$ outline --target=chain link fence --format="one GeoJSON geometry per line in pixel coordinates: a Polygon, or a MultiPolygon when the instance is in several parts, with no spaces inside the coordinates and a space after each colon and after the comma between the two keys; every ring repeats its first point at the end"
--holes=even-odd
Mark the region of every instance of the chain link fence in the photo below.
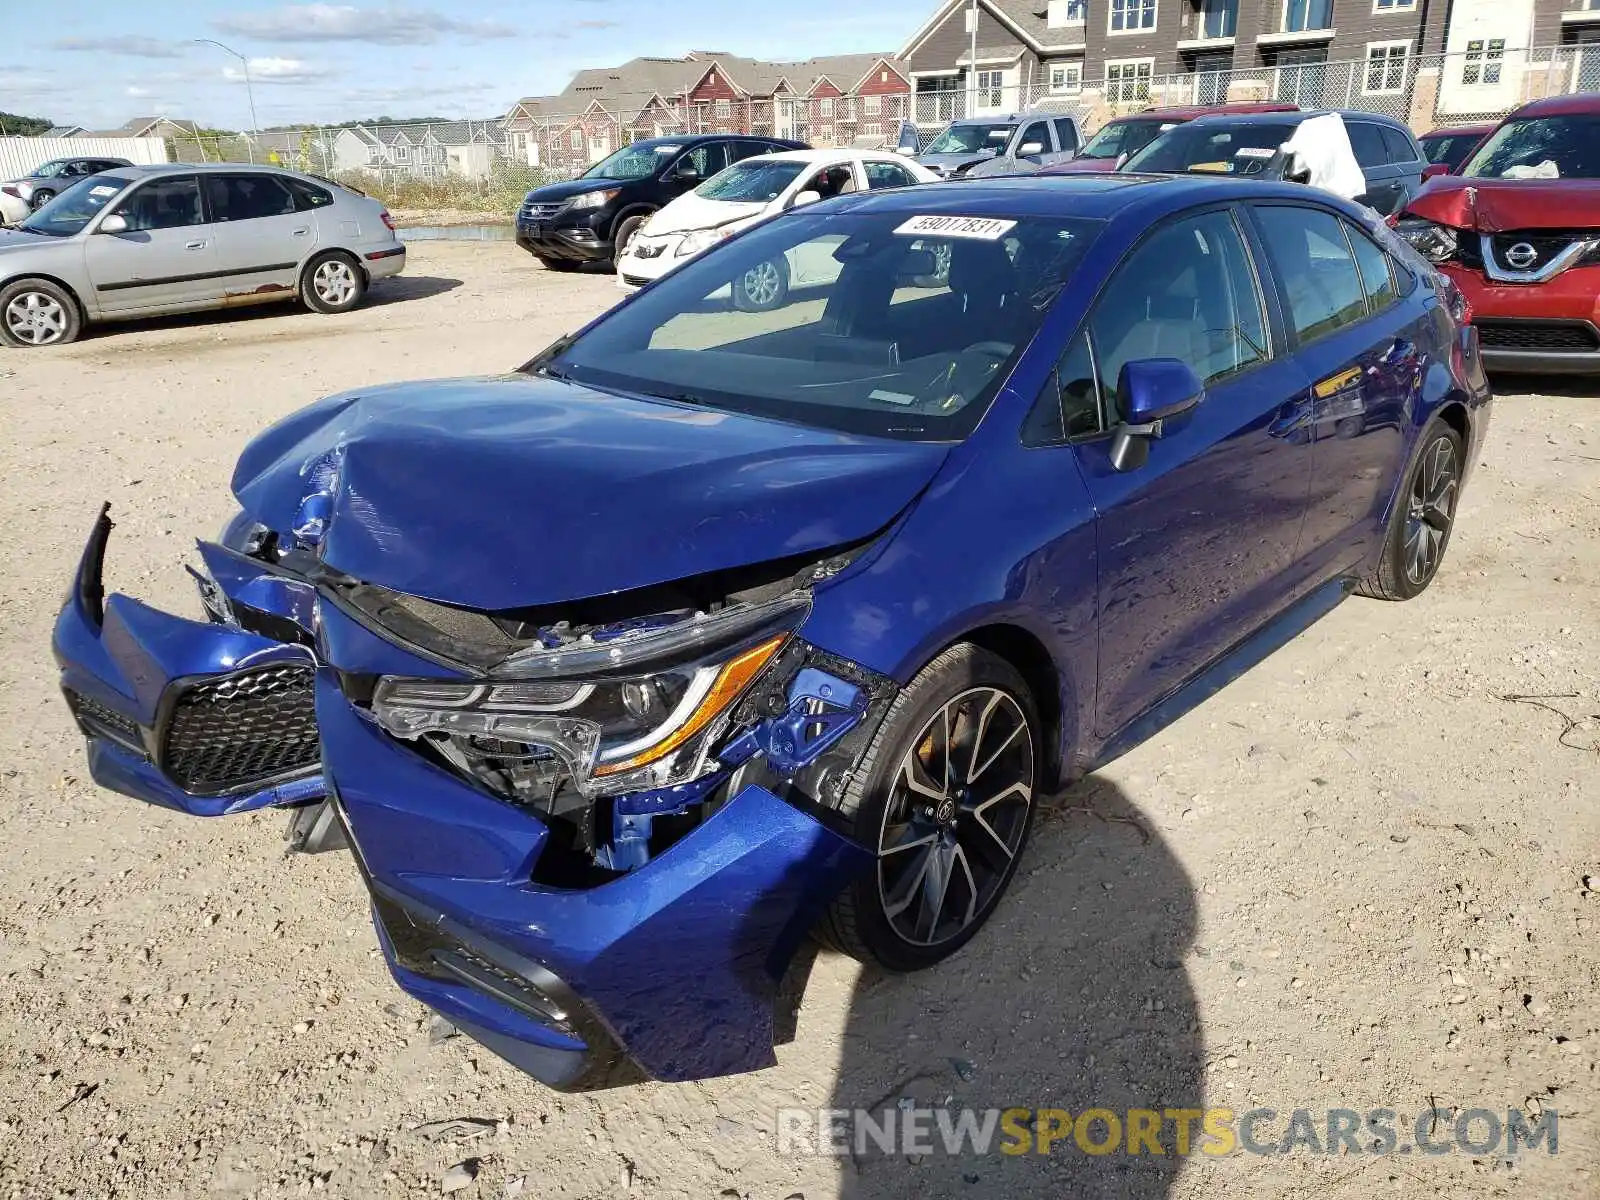
{"type": "Polygon", "coordinates": [[[1493,42],[1463,54],[1418,56],[1378,45],[1362,60],[1318,63],[1305,53],[1280,52],[1276,66],[1165,75],[1114,63],[1101,78],[1084,78],[1078,65],[1046,64],[1023,83],[1000,85],[1001,76],[980,72],[974,88],[951,76],[942,90],[897,94],[724,101],[668,106],[655,97],[641,109],[620,98],[594,102],[585,113],[513,113],[503,120],[384,124],[167,139],[172,161],[271,163],[356,185],[397,208],[510,214],[526,191],[545,182],[573,177],[618,149],[641,138],[715,134],[748,134],[794,139],[818,147],[894,148],[908,122],[924,147],[952,120],[1027,111],[1075,115],[1088,135],[1108,120],[1153,106],[1275,100],[1310,108],[1342,108],[1380,112],[1404,122],[1419,134],[1437,126],[1492,121],[1529,99],[1600,88],[1600,44],[1512,50],[1493,42]]]}

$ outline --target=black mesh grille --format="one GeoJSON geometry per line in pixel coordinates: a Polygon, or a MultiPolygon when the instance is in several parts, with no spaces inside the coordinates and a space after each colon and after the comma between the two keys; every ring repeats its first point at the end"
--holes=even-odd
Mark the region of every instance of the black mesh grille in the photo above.
{"type": "Polygon", "coordinates": [[[622,281],[629,286],[636,287],[643,287],[651,281],[650,279],[626,274],[622,274],[622,281]]]}
{"type": "Polygon", "coordinates": [[[314,710],[314,668],[309,664],[282,664],[206,679],[185,689],[175,700],[163,735],[159,767],[185,791],[198,794],[225,792],[315,767],[321,757],[314,710]]]}
{"type": "Polygon", "coordinates": [[[69,690],[66,694],[71,708],[85,734],[92,737],[106,737],[144,753],[139,727],[134,720],[90,697],[69,690]]]}
{"type": "Polygon", "coordinates": [[[1479,331],[1480,345],[1485,349],[1522,350],[1540,350],[1558,352],[1592,352],[1600,348],[1600,338],[1592,326],[1581,322],[1478,321],[1474,323],[1479,331]]]}

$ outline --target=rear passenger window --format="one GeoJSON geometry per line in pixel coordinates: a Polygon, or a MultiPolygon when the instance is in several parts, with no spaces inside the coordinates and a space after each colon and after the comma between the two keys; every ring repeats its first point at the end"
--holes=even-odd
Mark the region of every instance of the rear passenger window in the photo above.
{"type": "Polygon", "coordinates": [[[1402,131],[1384,125],[1381,132],[1390,161],[1397,163],[1409,163],[1421,160],[1423,156],[1402,131]]]}
{"type": "Polygon", "coordinates": [[[1223,210],[1176,221],[1153,234],[1123,263],[1103,294],[1089,325],[1108,412],[1122,413],[1117,387],[1122,366],[1131,360],[1174,357],[1188,364],[1203,382],[1212,383],[1268,358],[1265,320],[1254,272],[1233,216],[1223,210]]]}
{"type": "Polygon", "coordinates": [[[210,220],[214,222],[235,222],[291,214],[296,210],[296,199],[277,177],[269,175],[240,174],[236,175],[209,175],[204,178],[210,220]]]}
{"type": "Polygon", "coordinates": [[[294,197],[297,209],[303,211],[327,206],[333,204],[333,196],[331,192],[310,182],[290,177],[283,177],[281,181],[288,187],[294,197]]]}
{"type": "Polygon", "coordinates": [[[1364,290],[1369,311],[1375,313],[1393,303],[1397,296],[1389,256],[1363,232],[1347,224],[1345,229],[1352,247],[1364,290]]]}
{"type": "Polygon", "coordinates": [[[1331,214],[1320,210],[1286,205],[1258,207],[1256,211],[1271,260],[1289,308],[1291,320],[1301,341],[1307,342],[1364,319],[1366,312],[1365,287],[1342,230],[1343,222],[1331,214]]]}
{"type": "Polygon", "coordinates": [[[1070,153],[1078,150],[1078,140],[1075,126],[1072,120],[1058,117],[1053,123],[1057,137],[1059,151],[1070,153]]]}
{"type": "Polygon", "coordinates": [[[1358,162],[1364,169],[1385,165],[1390,159],[1379,127],[1368,122],[1358,121],[1349,121],[1346,125],[1353,151],[1358,162]]]}

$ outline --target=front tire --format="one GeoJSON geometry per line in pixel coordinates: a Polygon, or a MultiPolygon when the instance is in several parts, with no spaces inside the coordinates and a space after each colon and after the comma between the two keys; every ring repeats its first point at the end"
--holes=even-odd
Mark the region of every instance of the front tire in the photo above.
{"type": "Polygon", "coordinates": [[[1413,462],[1391,516],[1378,569],[1358,586],[1359,593],[1373,598],[1395,601],[1407,600],[1423,593],[1437,574],[1452,534],[1464,462],[1464,448],[1459,434],[1437,418],[1427,426],[1419,442],[1421,448],[1413,462]]]}
{"type": "Polygon", "coordinates": [[[30,202],[32,210],[36,212],[41,209],[55,198],[56,193],[47,189],[40,189],[33,192],[30,202]]]}
{"type": "Polygon", "coordinates": [[[75,298],[61,286],[44,279],[20,279],[0,288],[0,343],[10,347],[31,349],[70,343],[79,337],[82,327],[82,317],[75,298]]]}
{"type": "Polygon", "coordinates": [[[789,278],[786,261],[782,258],[756,264],[735,279],[732,288],[734,306],[741,311],[752,312],[772,311],[786,302],[789,286],[789,278]]]}
{"type": "Polygon", "coordinates": [[[878,851],[876,865],[837,896],[818,932],[826,942],[854,957],[898,973],[926,968],[950,956],[968,942],[989,918],[1013,878],[1031,828],[1042,760],[1039,718],[1033,697],[1018,672],[1005,660],[972,644],[954,645],[929,664],[894,701],[841,803],[841,814],[852,820],[855,838],[878,851]]]}
{"type": "Polygon", "coordinates": [[[628,245],[636,235],[646,218],[647,214],[642,214],[628,217],[618,224],[614,237],[613,244],[612,263],[613,267],[623,257],[628,245]]]}
{"type": "Polygon", "coordinates": [[[336,314],[350,311],[361,303],[367,290],[367,280],[364,272],[354,258],[343,252],[334,251],[320,254],[310,261],[303,272],[300,291],[302,302],[313,311],[326,314],[336,314]]]}

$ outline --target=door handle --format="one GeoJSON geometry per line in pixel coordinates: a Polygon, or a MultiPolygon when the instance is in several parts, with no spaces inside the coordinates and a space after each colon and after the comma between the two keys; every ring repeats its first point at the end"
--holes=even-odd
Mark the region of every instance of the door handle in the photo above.
{"type": "Polygon", "coordinates": [[[297,237],[309,235],[310,231],[309,227],[301,227],[293,230],[292,235],[297,237]]]}
{"type": "Polygon", "coordinates": [[[208,244],[206,240],[197,240],[186,243],[185,250],[200,250],[205,248],[208,244]]]}

